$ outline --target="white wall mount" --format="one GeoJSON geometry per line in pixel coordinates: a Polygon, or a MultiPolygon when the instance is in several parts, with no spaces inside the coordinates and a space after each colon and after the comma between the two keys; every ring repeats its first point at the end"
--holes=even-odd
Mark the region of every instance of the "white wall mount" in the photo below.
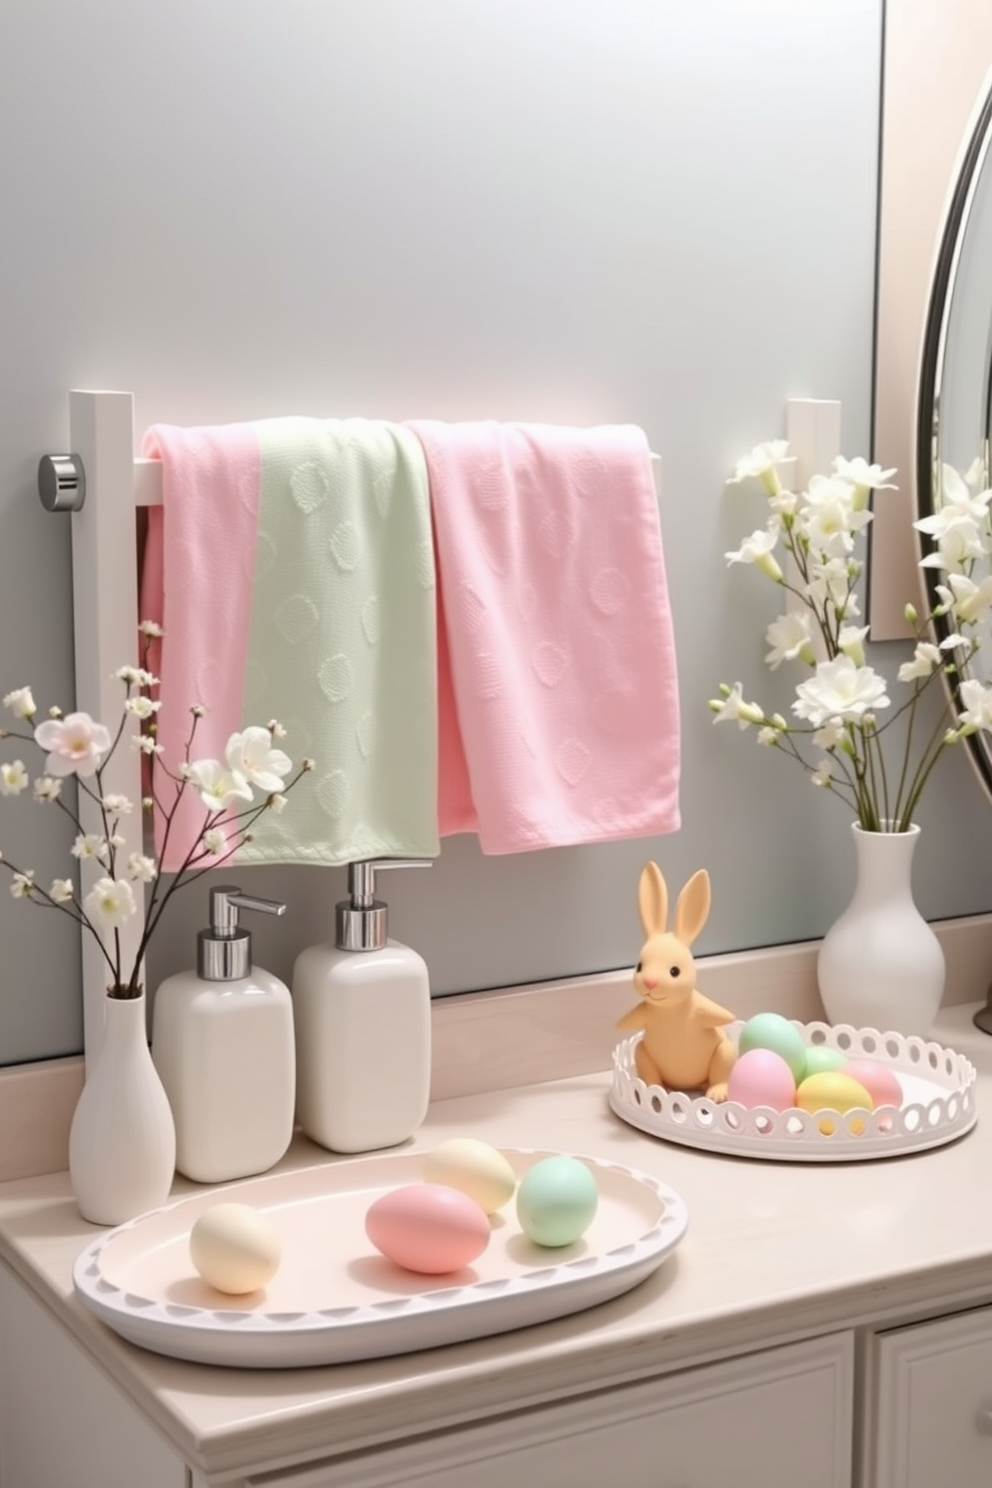
{"type": "MultiPolygon", "coordinates": [[[[121,713],[124,691],[115,671],[123,665],[138,665],[138,581],[137,506],[161,502],[161,467],[157,462],[134,458],[133,397],[127,392],[72,390],[69,396],[69,428],[72,456],[46,456],[38,473],[42,500],[50,510],[68,511],[72,529],[73,614],[76,706],[114,730],[121,713]]],[[[132,813],[121,818],[122,858],[143,851],[140,755],[123,741],[102,772],[105,791],[124,794],[134,803],[132,813]]],[[[88,1070],[102,1042],[108,969],[91,935],[82,933],[84,1044],[88,1070]]],[[[122,965],[131,965],[139,947],[143,916],[138,914],[120,929],[122,965]]],[[[101,830],[95,806],[80,792],[79,815],[84,831],[101,830]]],[[[103,870],[85,861],[80,864],[81,895],[103,870]]]]}

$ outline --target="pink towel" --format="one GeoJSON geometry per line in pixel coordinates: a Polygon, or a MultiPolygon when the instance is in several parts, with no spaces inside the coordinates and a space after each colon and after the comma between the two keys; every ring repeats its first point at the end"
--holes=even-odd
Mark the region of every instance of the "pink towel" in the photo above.
{"type": "MultiPolygon", "coordinates": [[[[163,461],[163,505],[150,508],[141,585],[141,619],[153,619],[163,626],[170,643],[151,654],[166,703],[158,717],[158,739],[170,769],[183,759],[192,719],[188,709],[198,703],[207,710],[197,725],[192,757],[223,759],[228,737],[242,727],[242,698],[246,670],[258,521],[260,450],[254,426],[246,423],[196,428],[155,425],[144,435],[142,454],[163,461]]],[[[168,844],[162,841],[162,821],[156,812],[156,850],[166,870],[175,870],[201,835],[205,812],[197,791],[187,790],[174,817],[168,844]]]]}
{"type": "Polygon", "coordinates": [[[477,830],[483,853],[496,854],[667,833],[679,828],[679,716],[676,662],[656,496],[645,435],[633,426],[572,429],[538,425],[417,421],[410,424],[424,446],[430,479],[439,582],[439,805],[441,834],[477,830]]]}

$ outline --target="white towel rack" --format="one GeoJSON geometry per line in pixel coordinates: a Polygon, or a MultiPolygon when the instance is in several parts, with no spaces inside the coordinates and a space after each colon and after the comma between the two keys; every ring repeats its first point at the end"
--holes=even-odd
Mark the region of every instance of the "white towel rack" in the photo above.
{"type": "MultiPolygon", "coordinates": [[[[52,510],[71,511],[76,706],[113,729],[122,709],[122,685],[114,674],[121,665],[137,665],[138,577],[136,507],[161,503],[161,464],[134,456],[133,397],[127,392],[73,390],[69,396],[70,456],[45,456],[38,471],[42,500],[52,510]]],[[[121,746],[109,764],[103,780],[108,791],[123,793],[135,804],[132,815],[122,818],[123,854],[142,851],[141,774],[139,753],[121,746]]],[[[99,1047],[103,1032],[106,967],[90,935],[83,935],[84,1042],[88,1066],[99,1047]]],[[[141,916],[137,916],[121,929],[122,959],[127,966],[138,951],[141,916]]],[[[99,830],[92,804],[81,796],[80,818],[86,830],[99,830]]],[[[100,876],[83,863],[83,881],[100,876]]]]}

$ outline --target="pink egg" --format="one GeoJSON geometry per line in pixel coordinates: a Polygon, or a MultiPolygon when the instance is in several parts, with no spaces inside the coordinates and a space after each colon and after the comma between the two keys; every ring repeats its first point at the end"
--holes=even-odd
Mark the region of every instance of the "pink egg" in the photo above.
{"type": "Polygon", "coordinates": [[[728,1099],[749,1108],[764,1106],[783,1112],[796,1104],[796,1084],[790,1068],[779,1054],[765,1048],[752,1048],[739,1056],[732,1067],[728,1081],[728,1099]]]}
{"type": "Polygon", "coordinates": [[[901,1107],[903,1096],[902,1088],[897,1077],[889,1067],[879,1062],[868,1060],[852,1060],[845,1064],[837,1071],[856,1080],[871,1096],[875,1106],[888,1106],[901,1107]]]}
{"type": "Polygon", "coordinates": [[[465,1193],[441,1184],[414,1184],[385,1194],[371,1204],[366,1214],[365,1227],[369,1239],[381,1253],[401,1267],[418,1273],[439,1274],[457,1271],[482,1253],[489,1241],[491,1233],[490,1221],[482,1207],[465,1193]]]}

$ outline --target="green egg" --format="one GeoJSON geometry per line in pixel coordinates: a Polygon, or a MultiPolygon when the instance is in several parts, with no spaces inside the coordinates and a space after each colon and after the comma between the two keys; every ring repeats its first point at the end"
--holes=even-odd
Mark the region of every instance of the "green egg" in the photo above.
{"type": "Polygon", "coordinates": [[[833,1072],[839,1069],[849,1061],[849,1055],[845,1055],[841,1051],[825,1045],[815,1045],[807,1048],[805,1052],[805,1068],[798,1081],[813,1075],[833,1072]]]}
{"type": "Polygon", "coordinates": [[[598,1205],[598,1186],[592,1171],[578,1159],[565,1155],[557,1155],[540,1160],[530,1168],[519,1183],[516,1200],[517,1216],[524,1234],[534,1243],[544,1247],[564,1247],[579,1238],[593,1221],[598,1205]]]}
{"type": "Polygon", "coordinates": [[[761,1048],[773,1051],[785,1061],[797,1082],[802,1079],[805,1072],[807,1049],[802,1034],[791,1022],[782,1015],[768,1012],[755,1015],[744,1024],[740,1034],[738,1052],[742,1054],[754,1048],[761,1048]]]}

